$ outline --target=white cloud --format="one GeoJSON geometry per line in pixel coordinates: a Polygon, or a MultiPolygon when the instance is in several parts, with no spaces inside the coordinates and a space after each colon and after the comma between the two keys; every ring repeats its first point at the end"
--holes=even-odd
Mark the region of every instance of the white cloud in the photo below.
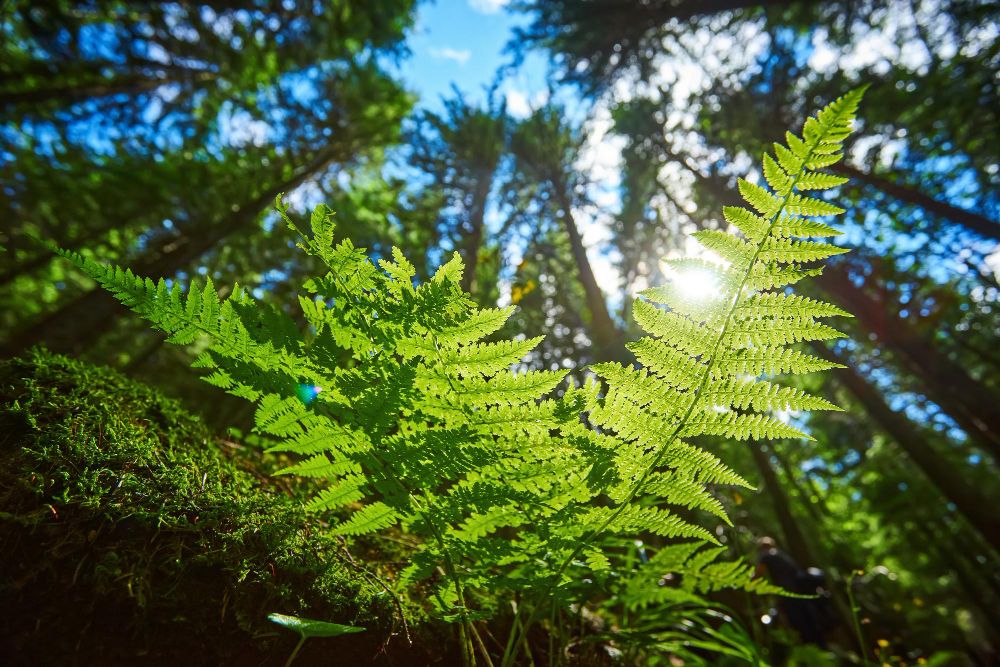
{"type": "Polygon", "coordinates": [[[470,7],[476,11],[485,14],[492,14],[497,13],[503,9],[509,4],[510,0],[467,0],[470,7]]]}
{"type": "Polygon", "coordinates": [[[516,118],[525,118],[531,114],[531,107],[525,94],[520,91],[511,89],[505,92],[506,107],[509,114],[516,118]]]}
{"type": "Polygon", "coordinates": [[[471,51],[467,50],[458,50],[447,47],[441,48],[430,47],[429,52],[434,59],[442,59],[453,60],[461,65],[465,65],[471,57],[471,51]]]}
{"type": "Polygon", "coordinates": [[[533,110],[542,107],[548,100],[548,91],[542,90],[536,93],[529,99],[526,93],[513,87],[507,87],[504,93],[507,111],[509,115],[520,120],[531,115],[533,110]]]}

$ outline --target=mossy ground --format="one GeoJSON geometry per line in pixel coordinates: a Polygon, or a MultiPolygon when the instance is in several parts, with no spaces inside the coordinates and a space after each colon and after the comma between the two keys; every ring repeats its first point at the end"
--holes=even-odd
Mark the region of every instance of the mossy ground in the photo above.
{"type": "Polygon", "coordinates": [[[396,598],[381,585],[391,585],[391,571],[380,569],[378,561],[398,559],[390,543],[347,545],[330,536],[302,508],[304,484],[285,485],[266,475],[276,464],[250,447],[221,441],[176,402],[115,373],[37,351],[26,358],[0,363],[0,600],[0,664],[282,664],[298,638],[266,620],[267,613],[276,612],[367,627],[365,633],[307,642],[295,664],[430,664],[444,657],[434,654],[451,642],[420,621],[419,606],[401,599],[413,633],[425,633],[412,649],[403,638],[396,598]],[[347,547],[370,560],[349,562],[347,547]]]}

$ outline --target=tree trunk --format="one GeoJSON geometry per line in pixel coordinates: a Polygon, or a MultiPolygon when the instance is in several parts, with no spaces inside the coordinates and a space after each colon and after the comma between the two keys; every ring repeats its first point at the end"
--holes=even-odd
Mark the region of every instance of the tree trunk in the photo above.
{"type": "MultiPolygon", "coordinates": [[[[24,275],[32,273],[46,266],[56,258],[51,252],[36,243],[35,245],[38,249],[38,253],[33,257],[21,261],[8,270],[0,274],[0,288],[24,275]]],[[[116,228],[120,228],[122,223],[117,220],[112,223],[103,225],[83,235],[71,243],[64,244],[60,242],[60,246],[68,250],[77,251],[85,247],[91,242],[101,237],[116,228]]]]}
{"type": "Polygon", "coordinates": [[[978,445],[1000,464],[1000,397],[981,381],[972,377],[958,364],[921,336],[911,325],[889,311],[885,304],[869,296],[852,282],[846,270],[833,263],[814,279],[817,284],[856,317],[864,329],[875,334],[879,342],[891,349],[905,368],[921,379],[928,397],[944,409],[978,445]]]}
{"type": "Polygon", "coordinates": [[[604,295],[598,284],[589,261],[582,239],[572,214],[571,204],[567,186],[561,181],[553,180],[553,186],[559,204],[563,210],[562,220],[570,242],[571,252],[584,290],[587,307],[590,312],[589,330],[592,335],[596,357],[602,360],[616,360],[621,359],[624,335],[611,318],[604,295]]]}
{"type": "MultiPolygon", "coordinates": [[[[831,576],[828,562],[820,558],[802,527],[801,523],[793,514],[787,497],[771,464],[769,456],[763,450],[758,440],[750,439],[749,443],[754,459],[764,481],[764,491],[771,499],[785,539],[785,545],[789,554],[800,568],[821,567],[827,571],[827,577],[831,576]]],[[[828,582],[832,605],[840,622],[844,628],[851,628],[852,618],[848,602],[834,581],[828,582]]]]}
{"type": "MultiPolygon", "coordinates": [[[[251,226],[263,210],[271,204],[279,193],[292,190],[327,166],[332,160],[329,151],[325,151],[290,179],[269,189],[206,229],[196,224],[188,224],[182,237],[168,239],[158,247],[145,253],[129,265],[135,273],[156,278],[172,276],[209,251],[228,236],[251,226]]],[[[66,304],[5,342],[0,351],[0,357],[15,357],[35,344],[45,344],[50,351],[61,354],[78,353],[92,344],[116,322],[126,311],[104,288],[96,288],[66,304]]]]}
{"type": "Polygon", "coordinates": [[[820,510],[817,503],[810,502],[810,495],[802,485],[798,479],[794,468],[785,456],[780,451],[775,442],[771,444],[772,455],[777,459],[782,469],[796,493],[816,524],[820,525],[825,521],[825,517],[821,515],[821,511],[825,512],[825,506],[819,505],[824,510],[820,510]]]}
{"type": "Polygon", "coordinates": [[[972,486],[964,476],[946,459],[939,455],[907,417],[891,409],[881,394],[875,389],[848,363],[823,345],[813,342],[812,347],[817,355],[829,361],[847,366],[834,372],[833,376],[852,393],[871,418],[896,441],[948,501],[952,502],[969,523],[981,533],[993,549],[1000,550],[1000,515],[990,509],[998,506],[996,500],[972,486]]]}
{"type": "Polygon", "coordinates": [[[835,172],[873,187],[898,200],[918,207],[931,214],[959,224],[987,239],[1000,240],[1000,222],[994,221],[979,214],[946,203],[904,185],[899,184],[873,174],[862,171],[841,161],[829,168],[835,172]]]}
{"type": "Polygon", "coordinates": [[[492,183],[491,177],[486,177],[478,180],[473,196],[472,208],[469,214],[469,220],[470,230],[463,243],[462,252],[465,269],[461,284],[463,290],[474,296],[476,295],[478,256],[483,241],[485,212],[492,183]]]}
{"type": "Polygon", "coordinates": [[[793,515],[786,495],[771,464],[768,454],[764,452],[758,440],[750,439],[749,444],[756,464],[764,481],[764,491],[771,499],[785,539],[785,546],[788,552],[801,568],[818,566],[820,561],[797,520],[793,515]]]}

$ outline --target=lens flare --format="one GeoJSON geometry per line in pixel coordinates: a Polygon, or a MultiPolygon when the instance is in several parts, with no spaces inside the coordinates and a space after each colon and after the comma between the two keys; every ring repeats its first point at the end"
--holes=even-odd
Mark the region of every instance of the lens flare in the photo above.
{"type": "Polygon", "coordinates": [[[313,401],[319,393],[323,391],[322,387],[314,385],[300,384],[297,389],[298,396],[303,403],[307,405],[313,401]]]}
{"type": "Polygon", "coordinates": [[[679,294],[688,301],[699,301],[711,299],[717,297],[720,292],[715,273],[711,270],[688,266],[674,266],[669,260],[661,260],[659,264],[661,272],[676,288],[679,294]]]}

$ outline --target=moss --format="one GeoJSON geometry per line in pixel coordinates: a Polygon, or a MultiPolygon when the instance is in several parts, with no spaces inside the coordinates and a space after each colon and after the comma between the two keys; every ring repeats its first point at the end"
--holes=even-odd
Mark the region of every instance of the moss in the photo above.
{"type": "Polygon", "coordinates": [[[201,422],[155,391],[112,372],[36,351],[23,359],[0,363],[0,569],[0,658],[7,649],[7,663],[62,664],[129,664],[141,657],[144,664],[164,664],[182,659],[185,664],[282,664],[296,639],[265,619],[270,611],[368,627],[366,633],[308,643],[296,664],[329,663],[331,650],[339,657],[353,653],[367,661],[398,632],[394,602],[376,581],[344,563],[343,546],[303,512],[299,485],[280,486],[266,476],[273,463],[234,443],[220,443],[201,422]]]}

